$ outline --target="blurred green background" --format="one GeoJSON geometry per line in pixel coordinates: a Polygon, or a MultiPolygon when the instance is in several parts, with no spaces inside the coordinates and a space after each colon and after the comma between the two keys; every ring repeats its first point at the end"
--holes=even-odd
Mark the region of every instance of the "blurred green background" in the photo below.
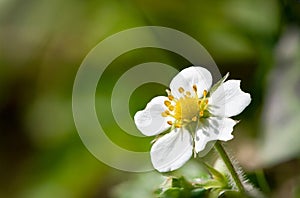
{"type": "MultiPolygon", "coordinates": [[[[76,73],[83,59],[96,44],[110,35],[129,28],[147,25],[163,26],[173,28],[188,34],[200,42],[213,57],[223,75],[230,71],[230,79],[242,79],[242,89],[252,95],[252,103],[237,119],[243,120],[235,129],[234,133],[236,138],[228,143],[227,147],[236,157],[248,174],[257,179],[265,177],[259,185],[264,193],[272,197],[300,197],[300,43],[300,3],[296,0],[235,0],[213,1],[196,0],[134,1],[104,0],[100,1],[64,0],[0,0],[0,176],[0,197],[40,198],[55,197],[59,198],[104,197],[133,197],[125,192],[131,188],[139,189],[139,185],[146,182],[149,194],[136,197],[152,197],[151,190],[155,188],[162,182],[149,180],[149,173],[141,174],[123,172],[109,167],[99,161],[88,152],[77,133],[72,116],[72,88],[76,73]],[[119,186],[127,181],[137,181],[123,188],[119,186]]],[[[180,70],[191,65],[187,61],[175,54],[160,49],[143,49],[132,51],[121,56],[108,67],[100,81],[106,87],[96,97],[97,113],[101,116],[105,115],[101,122],[108,136],[117,144],[130,150],[141,151],[149,151],[151,138],[142,138],[133,137],[122,131],[114,121],[110,107],[110,97],[113,86],[122,73],[139,63],[154,61],[170,64],[180,70]]],[[[142,109],[153,96],[164,94],[165,87],[155,84],[147,84],[137,89],[130,100],[130,111],[133,115],[137,110],[142,109]]]]}

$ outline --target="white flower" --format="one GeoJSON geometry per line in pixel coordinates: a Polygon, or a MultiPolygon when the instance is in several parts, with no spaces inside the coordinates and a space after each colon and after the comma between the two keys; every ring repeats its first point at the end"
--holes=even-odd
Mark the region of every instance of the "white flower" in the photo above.
{"type": "Polygon", "coordinates": [[[149,136],[157,135],[164,132],[171,127],[170,132],[158,137],[151,149],[151,158],[154,168],[161,172],[171,171],[180,168],[192,155],[204,150],[207,143],[211,141],[218,140],[227,141],[233,138],[232,133],[234,125],[238,122],[228,117],[234,116],[242,112],[249,104],[251,100],[250,95],[244,92],[240,89],[240,80],[229,80],[225,82],[227,75],[211,88],[212,82],[212,77],[209,71],[202,67],[190,67],[183,70],[177,75],[173,79],[170,84],[170,91],[167,90],[168,96],[159,96],[152,99],[147,105],[145,109],[136,113],[134,119],[137,127],[144,135],[149,136]]]}

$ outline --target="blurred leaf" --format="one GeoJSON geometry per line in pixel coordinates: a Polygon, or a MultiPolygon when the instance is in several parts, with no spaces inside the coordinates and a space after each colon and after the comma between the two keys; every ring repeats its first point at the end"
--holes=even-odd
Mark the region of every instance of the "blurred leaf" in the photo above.
{"type": "Polygon", "coordinates": [[[107,173],[105,173],[106,168],[102,165],[82,147],[73,144],[73,146],[69,145],[64,149],[58,148],[56,153],[52,150],[45,152],[34,157],[27,168],[25,178],[25,184],[23,184],[22,189],[18,193],[18,197],[31,198],[39,198],[41,197],[46,198],[50,197],[65,198],[78,198],[83,197],[93,188],[97,187],[103,183],[99,178],[105,179],[107,173]]]}
{"type": "Polygon", "coordinates": [[[246,0],[242,1],[234,0],[229,0],[224,4],[224,8],[223,10],[228,18],[229,18],[235,27],[252,35],[261,37],[264,36],[269,36],[273,34],[278,30],[279,12],[279,7],[278,2],[271,0],[259,1],[261,0],[246,0]]]}
{"type": "Polygon", "coordinates": [[[289,27],[281,39],[278,45],[275,56],[277,57],[276,62],[276,66],[272,72],[269,79],[264,107],[264,118],[262,122],[263,136],[263,140],[260,153],[261,159],[264,164],[273,165],[300,155],[300,150],[299,138],[300,134],[300,91],[299,87],[300,71],[300,32],[299,28],[293,28],[289,27]]]}
{"type": "Polygon", "coordinates": [[[74,129],[70,105],[71,107],[71,101],[64,98],[60,96],[48,94],[46,96],[40,97],[31,105],[27,114],[26,121],[26,127],[28,127],[30,137],[35,146],[43,148],[49,147],[56,147],[60,144],[65,144],[68,139],[73,132],[73,127],[74,129]]]}
{"type": "Polygon", "coordinates": [[[296,198],[300,198],[300,177],[298,177],[296,181],[297,181],[297,183],[294,190],[294,197],[296,198]]]}
{"type": "Polygon", "coordinates": [[[161,174],[153,171],[154,172],[136,174],[136,175],[129,180],[118,185],[113,188],[111,192],[111,196],[114,198],[142,198],[140,197],[147,198],[153,198],[153,194],[158,194],[162,192],[162,188],[157,188],[164,182],[165,178],[165,177],[161,176],[161,174]]]}
{"type": "Polygon", "coordinates": [[[241,60],[250,59],[256,56],[258,45],[261,45],[261,39],[276,35],[279,28],[279,6],[276,1],[268,0],[264,1],[254,0],[247,0],[241,1],[237,0],[217,1],[208,1],[202,0],[198,1],[192,0],[184,1],[173,1],[169,0],[162,2],[158,6],[157,2],[147,0],[142,2],[136,0],[136,4],[143,13],[148,21],[153,25],[160,25],[174,28],[187,33],[200,41],[213,56],[217,60],[224,62],[236,62],[241,60]],[[166,10],[168,10],[168,14],[166,16],[166,10]]]}
{"type": "Polygon", "coordinates": [[[198,162],[197,160],[191,159],[185,165],[179,169],[168,174],[171,176],[178,177],[184,176],[187,181],[191,182],[198,178],[205,179],[210,179],[211,177],[210,173],[209,172],[203,164],[198,162]]]}

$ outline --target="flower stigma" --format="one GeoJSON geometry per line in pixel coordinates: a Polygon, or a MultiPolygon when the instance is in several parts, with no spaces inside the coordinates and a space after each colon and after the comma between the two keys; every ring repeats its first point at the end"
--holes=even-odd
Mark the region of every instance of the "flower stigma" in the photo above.
{"type": "Polygon", "coordinates": [[[167,91],[168,95],[168,100],[164,100],[164,105],[169,109],[160,114],[164,117],[172,117],[176,120],[174,122],[170,121],[167,121],[168,124],[175,127],[176,128],[180,128],[192,122],[196,122],[200,120],[201,118],[205,118],[209,117],[208,105],[207,90],[203,90],[203,97],[199,99],[197,92],[197,86],[193,85],[192,89],[193,88],[194,93],[193,95],[190,91],[186,91],[181,86],[178,90],[179,92],[182,96],[179,98],[175,98],[168,89],[167,91]]]}

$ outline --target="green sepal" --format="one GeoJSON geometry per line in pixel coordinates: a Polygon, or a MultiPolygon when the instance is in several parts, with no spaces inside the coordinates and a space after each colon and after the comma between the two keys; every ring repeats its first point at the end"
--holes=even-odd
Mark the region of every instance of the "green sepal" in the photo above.
{"type": "Polygon", "coordinates": [[[223,190],[223,191],[219,193],[218,198],[248,198],[250,197],[240,192],[232,190],[223,190]]]}
{"type": "Polygon", "coordinates": [[[221,189],[225,187],[226,186],[228,185],[224,185],[224,183],[214,179],[208,179],[210,180],[206,180],[200,183],[196,183],[195,185],[196,187],[200,187],[208,190],[209,189],[221,189]]]}
{"type": "Polygon", "coordinates": [[[221,189],[211,189],[209,194],[208,198],[218,198],[220,194],[223,190],[221,189]]]}
{"type": "Polygon", "coordinates": [[[213,179],[214,179],[222,184],[222,187],[226,187],[229,185],[227,185],[228,183],[227,178],[221,173],[220,172],[209,165],[205,163],[203,163],[208,170],[211,174],[213,179]]]}
{"type": "Polygon", "coordinates": [[[227,74],[216,83],[215,83],[211,89],[209,91],[207,97],[210,97],[211,94],[216,91],[219,86],[223,84],[228,77],[229,75],[229,71],[227,74]]]}
{"type": "Polygon", "coordinates": [[[209,198],[251,198],[247,196],[240,192],[233,190],[216,189],[212,189],[209,195],[209,198]]]}

